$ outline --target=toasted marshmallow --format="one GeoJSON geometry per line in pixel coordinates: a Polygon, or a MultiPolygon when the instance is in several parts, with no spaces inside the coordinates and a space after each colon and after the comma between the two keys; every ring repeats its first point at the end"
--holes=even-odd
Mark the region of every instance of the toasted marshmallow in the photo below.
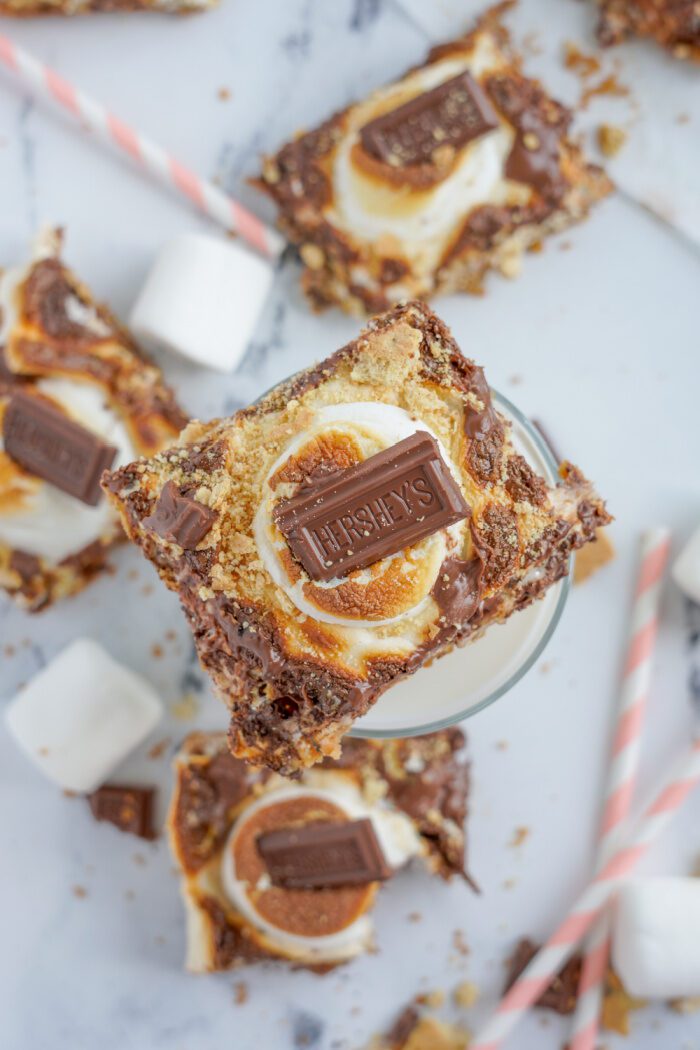
{"type": "MultiPolygon", "coordinates": [[[[254,522],[256,543],[266,569],[302,613],[322,622],[356,628],[375,628],[398,621],[409,614],[416,616],[426,604],[445,557],[456,548],[465,527],[463,521],[432,534],[410,548],[385,558],[368,568],[328,582],[312,581],[303,569],[291,556],[285,540],[272,518],[277,503],[292,493],[299,480],[314,474],[314,469],[327,470],[329,462],[340,469],[359,463],[419,431],[430,431],[427,426],[399,407],[375,402],[361,402],[323,407],[315,415],[308,428],[293,440],[273,465],[264,483],[261,503],[254,522]]],[[[458,475],[441,444],[442,457],[456,479],[458,475]]]]}
{"type": "MultiPolygon", "coordinates": [[[[81,502],[47,482],[26,472],[3,451],[2,433],[0,427],[0,470],[3,480],[4,497],[0,512],[0,543],[57,562],[115,531],[115,514],[104,498],[94,507],[81,502]]],[[[128,463],[136,454],[124,422],[108,405],[103,390],[90,383],[61,378],[44,378],[36,381],[33,389],[52,401],[70,418],[118,449],[112,466],[128,463]]],[[[83,304],[76,300],[77,305],[84,310],[83,304]]]]}
{"type": "Polygon", "coordinates": [[[454,232],[455,215],[466,214],[475,206],[525,203],[529,192],[505,177],[504,171],[514,138],[512,128],[504,121],[463,148],[450,171],[434,185],[424,189],[406,188],[401,191],[357,163],[356,155],[362,127],[378,116],[466,71],[477,77],[501,68],[503,61],[489,36],[480,37],[471,53],[444,59],[419,69],[401,81],[375,93],[366,104],[356,106],[335,155],[333,224],[362,241],[375,242],[387,237],[394,238],[416,274],[427,274],[438,265],[454,232]]]}
{"type": "Polygon", "coordinates": [[[282,788],[271,791],[247,808],[233,827],[223,853],[221,873],[223,887],[231,902],[256,929],[270,948],[291,958],[311,964],[350,959],[364,951],[372,942],[372,925],[367,913],[373,903],[377,884],[310,890],[290,890],[272,885],[256,845],[257,837],[265,832],[299,822],[371,819],[384,855],[392,868],[400,867],[425,850],[409,818],[387,807],[368,806],[357,788],[344,775],[320,772],[316,778],[319,787],[282,788]]]}

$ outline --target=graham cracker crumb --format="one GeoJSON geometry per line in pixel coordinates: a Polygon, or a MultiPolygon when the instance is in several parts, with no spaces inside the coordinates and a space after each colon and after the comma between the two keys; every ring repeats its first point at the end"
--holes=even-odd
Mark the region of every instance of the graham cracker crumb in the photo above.
{"type": "Polygon", "coordinates": [[[615,125],[604,123],[597,128],[597,137],[598,145],[602,153],[607,157],[613,157],[620,151],[627,141],[627,133],[621,128],[615,125]]]}
{"type": "Polygon", "coordinates": [[[195,718],[199,709],[199,702],[193,693],[188,693],[183,696],[181,700],[176,702],[171,705],[171,714],[177,719],[183,721],[189,721],[195,718]]]}
{"type": "Polygon", "coordinates": [[[249,1000],[249,989],[247,983],[244,981],[237,981],[234,986],[234,1001],[236,1005],[244,1005],[249,1000]]]}
{"type": "Polygon", "coordinates": [[[518,848],[524,844],[530,836],[531,830],[525,826],[518,826],[514,831],[510,844],[511,848],[518,848]]]}
{"type": "Polygon", "coordinates": [[[581,584],[615,557],[615,550],[608,536],[608,529],[597,529],[595,542],[590,543],[577,551],[574,560],[574,585],[581,584]]]}
{"type": "Polygon", "coordinates": [[[478,986],[472,982],[468,981],[464,981],[457,985],[453,991],[452,996],[454,1003],[458,1006],[467,1009],[473,1006],[478,1001],[480,993],[478,986]]]}

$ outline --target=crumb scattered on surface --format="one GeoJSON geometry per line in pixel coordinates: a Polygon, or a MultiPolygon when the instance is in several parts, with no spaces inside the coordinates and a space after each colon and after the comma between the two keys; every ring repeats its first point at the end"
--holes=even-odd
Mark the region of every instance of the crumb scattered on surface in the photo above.
{"type": "Polygon", "coordinates": [[[525,826],[520,826],[515,828],[512,838],[509,844],[512,848],[518,848],[524,844],[530,836],[531,830],[525,826]]]}
{"type": "Polygon", "coordinates": [[[629,98],[629,88],[619,81],[616,74],[611,74],[604,77],[599,81],[594,84],[592,84],[583,91],[579,104],[581,109],[585,109],[590,101],[596,96],[629,98]]]}
{"type": "Polygon", "coordinates": [[[509,746],[509,742],[506,740],[498,740],[495,746],[498,751],[504,751],[508,750],[509,746]]]}
{"type": "Polygon", "coordinates": [[[597,529],[596,534],[596,540],[577,551],[574,558],[574,584],[581,584],[600,569],[615,558],[615,550],[609,537],[607,529],[597,529]]]}
{"type": "Polygon", "coordinates": [[[573,246],[572,242],[568,240],[564,240],[559,243],[559,250],[563,252],[570,251],[573,246]]]}
{"type": "Polygon", "coordinates": [[[539,665],[539,670],[542,675],[548,675],[551,671],[554,665],[552,661],[544,661],[539,665]]]}
{"type": "Polygon", "coordinates": [[[247,983],[244,981],[239,981],[234,984],[234,1001],[236,1005],[244,1005],[249,1000],[249,989],[247,983]]]}
{"type": "Polygon", "coordinates": [[[519,374],[515,374],[510,377],[508,381],[510,385],[517,386],[521,385],[523,381],[523,376],[519,374]]]}
{"type": "Polygon", "coordinates": [[[686,1015],[700,1012],[700,996],[674,1000],[670,1001],[669,1006],[675,1012],[686,1015]]]}
{"type": "Polygon", "coordinates": [[[676,123],[680,125],[684,125],[690,122],[690,115],[684,112],[676,115],[676,123]]]}
{"type": "Polygon", "coordinates": [[[409,922],[416,923],[421,922],[423,917],[420,912],[416,911],[409,913],[407,917],[409,922]]]}
{"type": "Polygon", "coordinates": [[[598,145],[602,153],[607,157],[614,157],[620,151],[627,141],[627,133],[621,128],[615,125],[603,123],[597,128],[597,139],[598,145]]]}
{"type": "Polygon", "coordinates": [[[627,993],[619,977],[613,972],[609,970],[606,976],[606,984],[601,1013],[601,1026],[608,1031],[613,1031],[623,1036],[630,1035],[630,1014],[634,1011],[641,1009],[647,1005],[645,1000],[634,998],[627,993]]]}
{"type": "Polygon", "coordinates": [[[139,866],[146,866],[146,858],[143,854],[139,853],[133,853],[132,858],[133,862],[139,866]]]}
{"type": "Polygon", "coordinates": [[[72,892],[74,896],[78,899],[85,899],[88,895],[88,890],[84,886],[75,884],[72,888],[72,892]]]}
{"type": "Polygon", "coordinates": [[[568,69],[574,72],[583,79],[585,79],[600,71],[601,66],[600,62],[596,56],[585,53],[574,42],[568,41],[564,43],[564,66],[568,69]]]}
{"type": "Polygon", "coordinates": [[[155,760],[161,758],[169,746],[171,741],[170,737],[166,737],[153,744],[147,753],[147,758],[155,760]]]}
{"type": "Polygon", "coordinates": [[[503,881],[503,888],[506,890],[510,890],[514,889],[517,883],[515,878],[510,877],[503,881]]]}
{"type": "Polygon", "coordinates": [[[14,656],[16,652],[15,646],[8,644],[3,647],[3,653],[6,658],[10,658],[14,656]]]}
{"type": "Polygon", "coordinates": [[[160,659],[163,657],[164,653],[163,647],[159,643],[154,643],[151,647],[151,656],[155,659],[160,659]]]}
{"type": "Polygon", "coordinates": [[[231,96],[231,92],[229,88],[222,86],[217,90],[217,96],[220,101],[226,101],[230,100],[231,96]]]}
{"type": "Polygon", "coordinates": [[[129,901],[133,901],[136,895],[134,891],[130,889],[126,889],[124,895],[125,899],[129,901]]]}
{"type": "Polygon", "coordinates": [[[148,597],[152,594],[154,589],[152,584],[146,584],[141,588],[141,593],[144,597],[148,597]]]}
{"type": "Polygon", "coordinates": [[[479,989],[477,985],[470,981],[463,981],[454,988],[452,995],[452,999],[457,1006],[468,1009],[474,1005],[479,999],[479,989]]]}
{"type": "Polygon", "coordinates": [[[183,721],[189,721],[195,718],[199,709],[199,701],[193,692],[183,695],[182,699],[176,702],[171,705],[171,714],[177,719],[183,721]]]}
{"type": "Polygon", "coordinates": [[[470,954],[470,950],[466,940],[464,932],[460,929],[458,929],[453,932],[452,943],[455,950],[461,955],[465,957],[470,954]]]}
{"type": "Polygon", "coordinates": [[[434,989],[427,992],[416,995],[415,1002],[420,1005],[433,1009],[438,1009],[444,1005],[446,997],[444,991],[440,989],[434,989]]]}

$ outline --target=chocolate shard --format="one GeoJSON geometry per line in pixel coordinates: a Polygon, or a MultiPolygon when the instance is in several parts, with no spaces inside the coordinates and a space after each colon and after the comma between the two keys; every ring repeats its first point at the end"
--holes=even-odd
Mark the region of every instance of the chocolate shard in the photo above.
{"type": "Polygon", "coordinates": [[[258,837],[257,847],[266,864],[272,884],[290,889],[312,889],[365,884],[388,879],[392,874],[392,870],[385,859],[370,818],[342,823],[322,822],[268,832],[258,837]]]}
{"type": "Polygon", "coordinates": [[[373,564],[468,516],[470,511],[457,484],[442,457],[436,440],[429,433],[421,431],[360,463],[336,474],[276,506],[273,517],[293,553],[313,581],[327,581],[373,564]]]}
{"type": "Polygon", "coordinates": [[[103,785],[87,797],[95,820],[110,822],[120,830],[148,840],[155,838],[153,826],[153,807],[155,795],[155,788],[147,786],[115,785],[103,785]]]}
{"type": "Polygon", "coordinates": [[[5,452],[24,469],[90,506],[97,506],[102,495],[99,483],[102,472],[111,466],[117,450],[92,432],[73,421],[47,401],[24,392],[13,394],[5,411],[3,431],[5,452]]]}
{"type": "Polygon", "coordinates": [[[393,167],[403,167],[434,162],[435,151],[446,146],[456,150],[498,126],[498,117],[488,98],[474,78],[466,71],[364,125],[360,132],[361,143],[366,153],[393,167]]]}
{"type": "Polygon", "coordinates": [[[169,481],[164,487],[152,513],[143,519],[143,526],[170,542],[175,543],[186,550],[195,549],[198,544],[210,530],[218,513],[191,497],[182,495],[174,481],[169,481]]]}

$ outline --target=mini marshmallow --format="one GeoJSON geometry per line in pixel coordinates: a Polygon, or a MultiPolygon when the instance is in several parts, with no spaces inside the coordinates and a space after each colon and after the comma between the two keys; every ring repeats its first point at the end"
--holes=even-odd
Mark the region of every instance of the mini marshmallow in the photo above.
{"type": "Polygon", "coordinates": [[[674,563],[672,569],[672,577],[680,589],[688,596],[700,605],[700,526],[691,537],[674,563]]]}
{"type": "Polygon", "coordinates": [[[628,992],[635,997],[666,999],[683,998],[700,994],[700,879],[682,878],[650,878],[630,881],[621,888],[615,911],[612,954],[613,966],[628,992]]]}
{"type": "Polygon", "coordinates": [[[162,705],[154,690],[144,679],[116,662],[100,645],[89,639],[78,639],[68,646],[31,680],[9,705],[6,714],[7,727],[19,746],[46,776],[65,789],[88,794],[104,783],[123,760],[152,730],[162,716],[162,705]]]}
{"type": "Polygon", "coordinates": [[[131,327],[137,337],[144,341],[175,352],[188,359],[222,372],[231,372],[243,357],[272,284],[273,270],[269,263],[233,242],[197,234],[186,234],[166,244],[157,257],[131,314],[131,327]]]}

